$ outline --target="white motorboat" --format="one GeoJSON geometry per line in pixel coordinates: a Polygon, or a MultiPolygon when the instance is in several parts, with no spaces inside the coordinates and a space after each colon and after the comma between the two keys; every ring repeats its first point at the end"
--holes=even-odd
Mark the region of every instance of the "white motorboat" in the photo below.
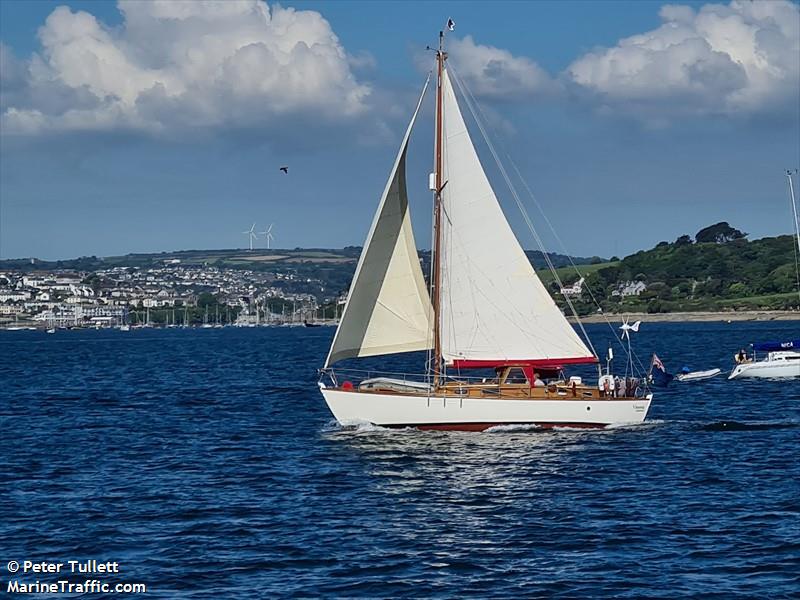
{"type": "MultiPolygon", "coordinates": [[[[791,341],[779,342],[770,342],[753,344],[753,356],[750,360],[742,351],[736,355],[737,365],[727,379],[754,378],[793,378],[800,377],[800,338],[791,341]],[[766,358],[757,361],[756,352],[767,352],[766,358]]],[[[792,176],[792,171],[787,171],[786,175],[790,194],[797,246],[797,252],[800,253],[800,222],[797,209],[792,176]]]]}
{"type": "Polygon", "coordinates": [[[800,351],[790,350],[785,350],[781,351],[773,351],[768,353],[765,359],[748,362],[744,362],[737,365],[727,379],[753,378],[791,378],[800,377],[800,351]]]}
{"type": "Polygon", "coordinates": [[[610,424],[643,422],[653,399],[643,380],[628,377],[623,384],[608,373],[589,386],[579,377],[562,377],[562,370],[573,365],[600,363],[596,353],[569,323],[538,276],[509,225],[480,162],[461,113],[455,85],[461,90],[469,110],[477,117],[459,78],[446,65],[441,32],[437,63],[434,170],[429,179],[434,204],[433,243],[430,289],[423,276],[410,217],[405,170],[409,139],[428,84],[424,88],[400,146],[355,271],[346,303],[318,384],[334,417],[342,425],[359,424],[427,429],[482,430],[504,424],[526,424],[543,427],[602,427],[610,424]],[[332,365],[344,359],[379,356],[425,350],[428,357],[418,376],[381,376],[352,374],[332,365]],[[495,371],[487,377],[465,375],[478,369],[495,371]]]}
{"type": "Polygon", "coordinates": [[[703,380],[712,378],[721,373],[721,369],[717,368],[703,371],[692,371],[678,374],[675,378],[678,381],[686,382],[703,380]]]}

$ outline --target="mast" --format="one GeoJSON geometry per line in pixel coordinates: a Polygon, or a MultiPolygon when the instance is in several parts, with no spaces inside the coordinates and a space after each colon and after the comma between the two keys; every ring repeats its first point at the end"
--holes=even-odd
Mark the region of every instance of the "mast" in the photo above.
{"type": "Polygon", "coordinates": [[[435,156],[434,233],[434,245],[432,259],[432,291],[434,350],[433,355],[433,381],[434,389],[439,386],[442,359],[440,324],[440,302],[441,266],[440,262],[441,250],[441,220],[442,208],[441,193],[443,188],[442,175],[442,133],[443,127],[442,118],[443,114],[442,87],[442,80],[445,56],[444,49],[444,30],[439,32],[439,47],[437,53],[437,84],[436,107],[435,156]]]}
{"type": "Polygon", "coordinates": [[[800,223],[798,223],[798,214],[796,204],[795,196],[793,186],[792,171],[788,169],[786,175],[788,180],[793,211],[793,215],[795,226],[795,232],[797,239],[798,250],[800,251],[800,223]]]}

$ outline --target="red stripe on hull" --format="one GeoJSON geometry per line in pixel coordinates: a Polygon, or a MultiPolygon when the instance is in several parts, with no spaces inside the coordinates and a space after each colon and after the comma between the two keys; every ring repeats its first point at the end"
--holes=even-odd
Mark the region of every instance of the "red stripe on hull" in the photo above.
{"type": "Polygon", "coordinates": [[[390,428],[415,428],[421,430],[448,431],[466,431],[479,432],[484,431],[493,427],[515,425],[532,425],[539,428],[545,429],[549,429],[557,427],[564,428],[589,429],[595,429],[604,428],[607,424],[593,423],[548,423],[458,423],[436,424],[425,424],[421,425],[407,424],[381,425],[390,428]]]}

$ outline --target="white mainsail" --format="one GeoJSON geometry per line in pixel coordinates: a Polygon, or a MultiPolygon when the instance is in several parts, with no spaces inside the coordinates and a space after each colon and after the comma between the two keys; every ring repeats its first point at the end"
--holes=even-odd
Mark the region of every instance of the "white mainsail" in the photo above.
{"type": "Polygon", "coordinates": [[[427,81],[405,134],[361,254],[351,285],[347,302],[324,367],[343,359],[429,349],[432,344],[432,308],[420,264],[411,224],[406,185],[405,166],[408,141],[428,85],[427,81]]]}
{"type": "Polygon", "coordinates": [[[461,364],[524,360],[579,362],[592,359],[593,355],[563,315],[539,279],[508,223],[480,163],[460,111],[447,70],[443,74],[443,207],[441,253],[441,302],[440,319],[442,354],[447,363],[461,364]]]}

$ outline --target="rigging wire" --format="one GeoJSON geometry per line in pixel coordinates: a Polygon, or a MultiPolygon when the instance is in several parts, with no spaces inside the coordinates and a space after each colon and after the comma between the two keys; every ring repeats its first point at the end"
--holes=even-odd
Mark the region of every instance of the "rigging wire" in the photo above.
{"type": "Polygon", "coordinates": [[[798,292],[798,296],[800,300],[800,258],[798,255],[798,249],[796,244],[792,244],[793,246],[794,256],[795,262],[796,280],[798,292]]]}
{"type": "MultiPolygon", "coordinates": [[[[522,175],[519,169],[510,154],[506,153],[508,159],[517,176],[530,197],[536,206],[545,222],[559,245],[561,250],[567,257],[572,267],[579,277],[583,277],[582,273],[574,261],[571,255],[546,214],[538,200],[522,175]]],[[[631,349],[626,347],[622,342],[622,338],[618,336],[614,327],[601,306],[589,284],[585,282],[585,288],[594,304],[598,307],[599,313],[610,330],[614,338],[617,339],[620,346],[628,355],[631,349]]],[[[638,357],[634,353],[633,356],[642,372],[646,370],[638,357]]]]}
{"type": "MultiPolygon", "coordinates": [[[[795,226],[795,234],[797,237],[797,244],[792,244],[794,253],[795,263],[796,279],[798,294],[800,298],[800,257],[797,252],[800,248],[800,224],[798,224],[798,216],[794,194],[794,190],[792,180],[792,170],[787,170],[786,174],[789,180],[789,184],[791,199],[791,206],[793,218],[795,226]]],[[[797,173],[797,169],[795,169],[795,173],[797,173]]]]}

